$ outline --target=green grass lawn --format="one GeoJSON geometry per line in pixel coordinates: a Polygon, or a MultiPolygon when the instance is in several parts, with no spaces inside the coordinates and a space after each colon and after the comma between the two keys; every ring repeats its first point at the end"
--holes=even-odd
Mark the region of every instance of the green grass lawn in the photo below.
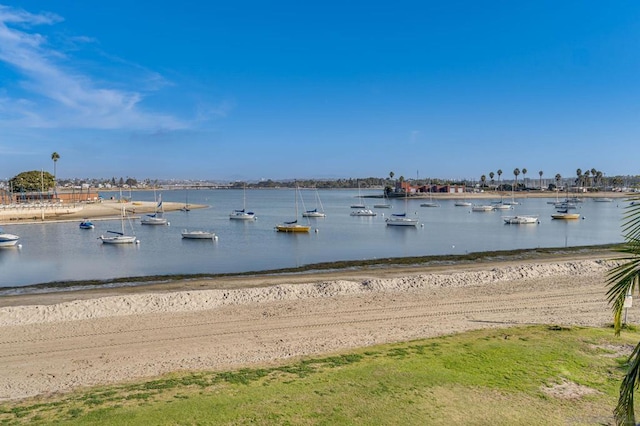
{"type": "Polygon", "coordinates": [[[224,372],[177,373],[147,381],[87,389],[60,396],[0,405],[0,424],[133,425],[430,425],[593,425],[612,424],[619,384],[625,369],[626,356],[640,338],[640,332],[624,331],[622,337],[616,339],[612,329],[578,328],[533,326],[495,330],[485,330],[405,343],[372,347],[323,358],[311,358],[271,367],[224,372]],[[546,389],[556,389],[555,395],[546,389]]]}

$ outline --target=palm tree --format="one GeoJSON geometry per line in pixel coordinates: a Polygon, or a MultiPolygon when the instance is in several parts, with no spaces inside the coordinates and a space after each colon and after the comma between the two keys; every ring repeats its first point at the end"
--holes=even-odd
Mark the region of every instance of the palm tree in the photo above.
{"type": "Polygon", "coordinates": [[[591,169],[591,174],[593,181],[593,185],[596,186],[597,184],[596,177],[597,179],[597,173],[598,171],[594,168],[591,169]]]}
{"type": "Polygon", "coordinates": [[[514,189],[517,189],[517,180],[519,173],[520,175],[520,170],[517,168],[515,168],[513,172],[513,173],[515,177],[515,181],[514,185],[515,185],[514,189]]]}
{"type": "Polygon", "coordinates": [[[525,191],[527,187],[526,180],[527,169],[525,168],[522,169],[523,179],[525,189],[525,191]]]}
{"type": "Polygon", "coordinates": [[[495,175],[493,171],[489,173],[489,176],[491,181],[492,187],[494,183],[494,177],[495,175]]]}
{"type": "Polygon", "coordinates": [[[543,171],[541,170],[537,173],[539,173],[540,181],[540,190],[542,190],[542,181],[543,171]]]}
{"type": "Polygon", "coordinates": [[[499,185],[498,184],[499,188],[501,186],[500,183],[500,178],[502,173],[503,173],[501,169],[499,169],[497,170],[499,185]]]}
{"type": "Polygon", "coordinates": [[[56,174],[57,169],[56,164],[57,166],[57,162],[60,158],[60,155],[56,152],[54,152],[51,154],[51,158],[53,162],[54,166],[54,196],[56,196],[57,195],[56,190],[57,185],[56,182],[56,178],[57,172],[56,174]]]}
{"type": "Polygon", "coordinates": [[[581,183],[582,179],[582,170],[579,168],[576,171],[577,179],[576,181],[578,186],[581,183]]]}
{"type": "Polygon", "coordinates": [[[584,186],[590,186],[590,171],[588,170],[587,169],[584,173],[584,186]]]}
{"type": "Polygon", "coordinates": [[[559,173],[555,175],[556,189],[557,192],[559,188],[559,183],[561,179],[562,178],[560,174],[559,173]]]}
{"type": "Polygon", "coordinates": [[[482,183],[482,187],[484,188],[485,186],[486,178],[487,177],[483,174],[480,179],[482,183]]]}
{"type": "MultiPolygon", "coordinates": [[[[609,303],[612,307],[614,318],[614,333],[619,336],[622,326],[622,314],[626,298],[636,291],[640,292],[640,203],[630,205],[624,219],[623,228],[625,243],[618,251],[627,255],[621,259],[623,263],[609,271],[607,282],[609,288],[607,295],[609,303]]],[[[617,424],[635,425],[634,398],[634,389],[640,385],[640,341],[629,357],[627,362],[628,368],[620,387],[618,403],[614,411],[617,424]]]]}

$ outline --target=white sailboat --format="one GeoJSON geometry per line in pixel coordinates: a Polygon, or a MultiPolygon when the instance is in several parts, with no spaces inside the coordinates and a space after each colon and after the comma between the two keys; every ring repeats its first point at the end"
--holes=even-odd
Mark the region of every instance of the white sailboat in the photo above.
{"type": "Polygon", "coordinates": [[[20,237],[17,235],[6,233],[0,228],[0,247],[10,247],[15,246],[18,242],[20,237]]]}
{"type": "Polygon", "coordinates": [[[405,188],[405,212],[396,214],[392,214],[391,217],[387,218],[386,221],[387,226],[414,226],[414,227],[418,225],[418,218],[413,218],[407,217],[408,194],[405,188]]]}
{"type": "Polygon", "coordinates": [[[350,206],[351,208],[360,209],[366,209],[366,205],[364,204],[360,190],[360,184],[358,180],[358,198],[359,202],[350,206]]]}
{"type": "Polygon", "coordinates": [[[319,218],[326,217],[323,206],[322,205],[317,188],[315,188],[315,194],[316,206],[315,208],[311,210],[307,210],[301,214],[304,217],[312,217],[319,218]]]}
{"type": "Polygon", "coordinates": [[[216,235],[214,232],[201,230],[190,230],[184,229],[181,233],[182,238],[187,239],[216,239],[216,235]]]}
{"type": "Polygon", "coordinates": [[[432,197],[431,184],[430,182],[429,187],[429,201],[420,204],[421,207],[440,207],[440,204],[434,201],[432,197]]]}
{"type": "Polygon", "coordinates": [[[180,210],[182,211],[187,212],[191,210],[188,199],[188,189],[186,190],[185,199],[185,204],[180,210]]]}
{"type": "Polygon", "coordinates": [[[168,222],[166,218],[164,218],[164,212],[162,204],[162,194],[160,194],[157,200],[156,208],[154,213],[146,215],[141,219],[141,225],[168,225],[168,222]]]}
{"type": "Polygon", "coordinates": [[[248,211],[246,209],[246,184],[243,188],[243,208],[240,210],[235,210],[231,212],[229,216],[231,220],[253,220],[257,219],[257,218],[254,212],[248,211]]]}
{"type": "Polygon", "coordinates": [[[124,204],[123,203],[121,214],[121,231],[106,231],[114,235],[106,236],[102,235],[98,238],[105,244],[128,244],[137,243],[138,241],[135,235],[125,235],[124,223],[126,215],[124,204]]]}
{"type": "Polygon", "coordinates": [[[299,190],[296,185],[295,194],[295,220],[291,221],[286,221],[281,224],[276,225],[275,229],[279,232],[292,233],[310,232],[310,225],[304,225],[298,224],[298,196],[299,190]]]}

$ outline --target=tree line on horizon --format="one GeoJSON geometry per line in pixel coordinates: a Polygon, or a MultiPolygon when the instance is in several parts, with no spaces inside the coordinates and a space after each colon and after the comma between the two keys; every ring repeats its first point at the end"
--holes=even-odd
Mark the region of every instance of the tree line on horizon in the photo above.
{"type": "Polygon", "coordinates": [[[469,187],[478,186],[485,189],[489,188],[507,191],[514,190],[539,189],[555,190],[565,184],[581,187],[588,187],[594,190],[607,184],[614,187],[640,187],[640,175],[632,176],[613,176],[606,179],[604,173],[594,168],[584,170],[577,168],[575,178],[563,178],[560,173],[555,174],[553,181],[543,188],[543,170],[538,171],[538,178],[532,178],[534,183],[529,186],[526,179],[527,168],[514,168],[513,173],[513,185],[507,180],[502,180],[503,171],[499,169],[480,176],[478,181],[466,179],[406,178],[401,175],[396,180],[393,170],[385,177],[344,178],[330,179],[296,179],[276,180],[268,179],[255,182],[241,180],[222,183],[211,181],[145,179],[139,182],[135,177],[90,178],[56,179],[57,163],[61,157],[58,152],[53,152],[51,156],[54,171],[53,176],[48,172],[34,170],[20,173],[9,180],[6,189],[12,192],[28,192],[49,190],[58,187],[71,187],[85,185],[94,187],[135,188],[153,188],[166,187],[167,185],[196,187],[200,185],[207,186],[217,185],[232,188],[267,188],[314,187],[320,189],[375,188],[383,187],[386,191],[393,190],[398,182],[409,181],[412,186],[442,185],[455,185],[469,187]],[[519,175],[522,174],[522,181],[518,182],[519,175]]]}

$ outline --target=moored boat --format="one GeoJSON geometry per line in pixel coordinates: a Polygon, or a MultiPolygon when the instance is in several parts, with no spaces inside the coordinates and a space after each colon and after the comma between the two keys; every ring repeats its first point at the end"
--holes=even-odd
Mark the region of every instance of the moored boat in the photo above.
{"type": "Polygon", "coordinates": [[[349,214],[352,216],[375,216],[378,214],[369,209],[361,209],[359,210],[353,211],[349,214]]]}
{"type": "Polygon", "coordinates": [[[568,220],[579,219],[581,214],[577,213],[568,213],[567,209],[562,211],[558,211],[558,212],[551,215],[552,219],[568,220]]]}
{"type": "Polygon", "coordinates": [[[299,190],[296,185],[295,194],[295,215],[296,219],[292,221],[286,221],[281,224],[276,224],[275,228],[278,232],[293,233],[306,233],[310,231],[310,225],[303,225],[299,224],[297,219],[298,215],[298,196],[299,190]]]}
{"type": "Polygon", "coordinates": [[[95,227],[95,225],[90,221],[86,219],[85,219],[79,224],[79,228],[82,229],[94,229],[95,227]]]}
{"type": "Polygon", "coordinates": [[[162,199],[162,194],[159,194],[158,201],[155,210],[155,214],[149,214],[145,216],[141,219],[141,225],[168,225],[168,222],[166,218],[164,218],[164,213],[162,199]]]}
{"type": "Polygon", "coordinates": [[[20,238],[18,235],[17,235],[6,233],[0,228],[0,247],[10,247],[15,246],[18,242],[20,238]]]}
{"type": "Polygon", "coordinates": [[[189,239],[215,239],[217,235],[213,232],[200,230],[192,230],[190,231],[185,229],[181,231],[182,238],[189,239]]]}
{"type": "Polygon", "coordinates": [[[504,216],[503,219],[506,224],[529,224],[538,223],[538,217],[536,216],[520,215],[516,216],[504,216]]]}
{"type": "Polygon", "coordinates": [[[386,224],[389,226],[418,226],[418,218],[410,218],[404,214],[394,214],[390,217],[386,219],[386,224]]]}
{"type": "Polygon", "coordinates": [[[490,205],[473,205],[471,210],[474,212],[485,212],[492,211],[494,210],[494,206],[490,205]]]}

